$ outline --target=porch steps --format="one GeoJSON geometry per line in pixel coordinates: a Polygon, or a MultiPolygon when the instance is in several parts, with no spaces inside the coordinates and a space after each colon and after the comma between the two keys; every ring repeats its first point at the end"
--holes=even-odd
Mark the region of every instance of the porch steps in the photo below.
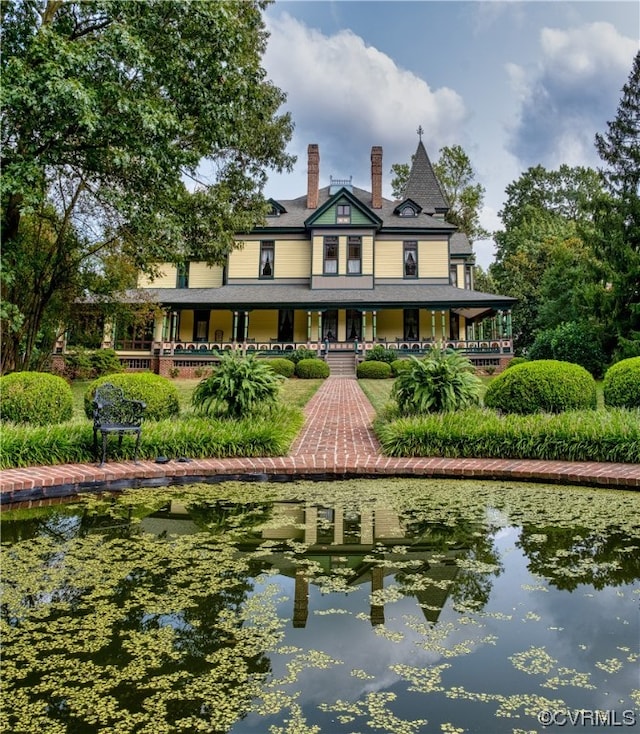
{"type": "Polygon", "coordinates": [[[353,352],[341,353],[332,353],[330,352],[325,359],[330,368],[330,374],[333,376],[355,376],[355,355],[353,352]]]}

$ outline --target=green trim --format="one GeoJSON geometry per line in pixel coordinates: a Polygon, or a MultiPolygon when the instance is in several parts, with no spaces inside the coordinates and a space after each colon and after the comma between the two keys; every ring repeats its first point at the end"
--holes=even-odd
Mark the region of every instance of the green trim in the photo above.
{"type": "MultiPolygon", "coordinates": [[[[304,222],[305,227],[310,228],[317,224],[326,212],[332,209],[342,200],[346,200],[352,207],[352,223],[343,225],[337,225],[335,221],[335,215],[332,224],[322,222],[323,226],[342,227],[351,227],[356,226],[353,221],[353,209],[358,211],[366,217],[366,221],[374,225],[378,228],[382,227],[383,221],[374,212],[363,204],[347,189],[343,187],[331,197],[308,218],[304,222]]],[[[362,226],[364,222],[360,222],[358,226],[362,226]]]]}

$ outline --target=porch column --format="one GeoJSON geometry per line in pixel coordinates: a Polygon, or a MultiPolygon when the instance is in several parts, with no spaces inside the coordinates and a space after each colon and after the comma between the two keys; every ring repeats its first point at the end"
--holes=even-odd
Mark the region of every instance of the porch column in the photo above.
{"type": "Polygon", "coordinates": [[[322,340],[322,312],[318,310],[318,341],[321,342],[322,340]]]}
{"type": "Polygon", "coordinates": [[[170,328],[170,314],[167,310],[163,312],[162,329],[162,341],[165,342],[169,340],[170,328]]]}
{"type": "Polygon", "coordinates": [[[435,312],[433,309],[431,312],[431,338],[435,341],[436,330],[435,329],[435,312]]]}
{"type": "Polygon", "coordinates": [[[237,340],[237,335],[238,315],[238,311],[234,311],[233,314],[232,340],[233,341],[237,340]]]}
{"type": "Polygon", "coordinates": [[[154,319],[154,323],[153,342],[162,342],[165,326],[165,321],[166,317],[163,311],[162,317],[156,315],[154,319]]]}
{"type": "Polygon", "coordinates": [[[307,311],[307,342],[311,342],[311,311],[307,311]]]}
{"type": "Polygon", "coordinates": [[[249,312],[245,310],[244,314],[245,318],[244,325],[244,330],[243,341],[246,343],[248,337],[249,323],[249,312]]]}
{"type": "Polygon", "coordinates": [[[366,311],[362,311],[362,339],[363,343],[366,343],[367,339],[366,338],[366,311]]]}
{"type": "Polygon", "coordinates": [[[506,327],[507,337],[508,339],[512,339],[512,327],[511,314],[511,310],[507,310],[506,315],[506,327]]]}
{"type": "Polygon", "coordinates": [[[372,315],[372,334],[374,343],[377,337],[377,312],[373,310],[372,315]]]}
{"type": "Polygon", "coordinates": [[[441,312],[442,339],[443,343],[446,339],[446,313],[443,309],[441,312]]]}
{"type": "MultiPolygon", "coordinates": [[[[381,566],[377,565],[371,569],[371,592],[380,591],[384,588],[384,570],[381,566]]],[[[384,605],[371,604],[370,609],[370,621],[372,626],[384,624],[385,620],[384,613],[384,605]]]]}
{"type": "Polygon", "coordinates": [[[178,339],[179,313],[176,311],[172,311],[170,316],[169,339],[171,341],[177,341],[178,339]]]}

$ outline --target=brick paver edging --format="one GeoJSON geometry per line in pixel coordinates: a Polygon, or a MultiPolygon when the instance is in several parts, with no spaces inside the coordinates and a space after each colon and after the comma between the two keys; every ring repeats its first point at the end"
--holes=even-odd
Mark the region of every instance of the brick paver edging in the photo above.
{"type": "Polygon", "coordinates": [[[117,489],[127,486],[152,486],[214,478],[259,480],[310,479],[393,476],[530,481],[625,489],[640,489],[640,465],[586,462],[557,462],[489,459],[391,458],[377,455],[362,457],[346,455],[342,457],[307,455],[292,457],[220,459],[193,460],[188,463],[171,462],[162,465],[151,461],[110,463],[101,468],[90,464],[48,466],[0,471],[0,497],[2,504],[69,495],[93,488],[117,489]]]}

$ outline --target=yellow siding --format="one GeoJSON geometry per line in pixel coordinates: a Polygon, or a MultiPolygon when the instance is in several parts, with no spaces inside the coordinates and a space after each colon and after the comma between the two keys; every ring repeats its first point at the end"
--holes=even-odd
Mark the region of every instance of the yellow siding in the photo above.
{"type": "Polygon", "coordinates": [[[313,248],[312,271],[313,275],[323,275],[323,236],[315,236],[313,239],[313,248]]]}
{"type": "Polygon", "coordinates": [[[244,242],[244,248],[240,250],[233,250],[229,255],[228,274],[229,278],[258,278],[259,274],[260,240],[249,240],[244,242]]]}
{"type": "Polygon", "coordinates": [[[163,263],[159,268],[159,274],[157,278],[152,279],[145,274],[140,273],[138,277],[138,288],[176,288],[177,272],[176,266],[168,263],[163,263]]]}
{"type": "Polygon", "coordinates": [[[215,333],[218,329],[223,332],[222,339],[224,341],[231,341],[233,324],[233,314],[231,311],[223,310],[212,310],[210,317],[210,339],[215,340],[215,333]]]}
{"type": "Polygon", "coordinates": [[[347,259],[347,236],[340,236],[339,239],[338,264],[338,275],[344,275],[347,271],[347,267],[346,263],[347,259]]]}
{"type": "Polygon", "coordinates": [[[307,311],[294,311],[294,340],[298,342],[307,341],[307,311]]]}
{"type": "Polygon", "coordinates": [[[203,262],[191,262],[189,270],[189,288],[219,287],[222,286],[223,274],[223,268],[220,266],[209,266],[203,262]]]}
{"type": "Polygon", "coordinates": [[[389,341],[395,341],[395,337],[403,337],[403,310],[382,310],[377,312],[377,322],[376,334],[377,338],[385,338],[389,341]]]}
{"type": "Polygon", "coordinates": [[[278,329],[278,310],[260,311],[256,310],[249,313],[249,338],[255,338],[257,342],[267,341],[271,338],[277,337],[278,329]]]}
{"type": "Polygon", "coordinates": [[[464,264],[456,264],[457,280],[457,287],[464,288],[464,264]]]}
{"type": "Polygon", "coordinates": [[[275,250],[274,272],[276,278],[308,278],[310,269],[311,247],[310,242],[301,240],[297,241],[276,241],[275,250]]]}
{"type": "Polygon", "coordinates": [[[428,241],[430,242],[420,242],[418,250],[418,271],[419,277],[449,277],[449,270],[448,249],[446,241],[438,242],[428,241]]]}
{"type": "Polygon", "coordinates": [[[375,262],[375,277],[399,278],[403,278],[403,245],[402,241],[397,242],[391,241],[384,241],[376,243],[375,262]]]}
{"type": "Polygon", "coordinates": [[[179,339],[183,341],[189,341],[193,339],[194,317],[194,312],[191,310],[185,310],[181,312],[180,321],[179,339]]]}
{"type": "Polygon", "coordinates": [[[373,236],[364,236],[362,239],[362,275],[369,275],[373,274],[373,236]]]}

